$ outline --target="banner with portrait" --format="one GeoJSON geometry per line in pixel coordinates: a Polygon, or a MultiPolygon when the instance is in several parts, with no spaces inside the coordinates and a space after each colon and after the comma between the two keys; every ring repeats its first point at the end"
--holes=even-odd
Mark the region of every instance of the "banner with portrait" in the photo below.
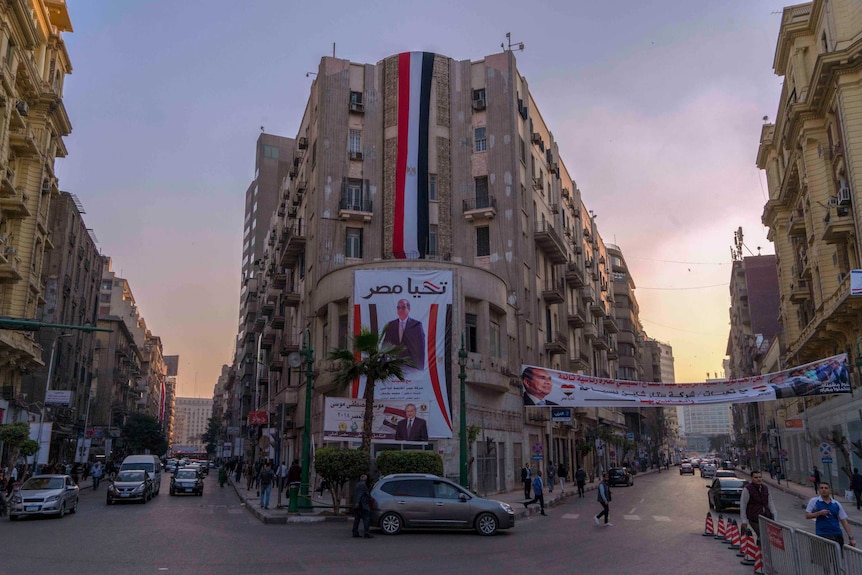
{"type": "MultiPolygon", "coordinates": [[[[375,386],[375,401],[396,410],[404,410],[408,403],[416,406],[417,417],[427,416],[426,426],[428,438],[452,438],[451,389],[448,381],[451,334],[453,273],[447,270],[356,270],[354,286],[353,328],[355,336],[364,328],[380,334],[383,342],[402,346],[410,364],[404,371],[404,381],[377,382],[375,386]]],[[[350,398],[363,398],[365,382],[362,377],[350,388],[350,398]]],[[[419,430],[411,429],[411,439],[419,430]]]]}
{"type": "MultiPolygon", "coordinates": [[[[399,402],[390,400],[375,402],[373,408],[372,441],[377,442],[387,442],[398,443],[405,442],[426,443],[429,438],[427,423],[429,419],[428,406],[407,401],[399,402]],[[412,415],[413,424],[408,431],[408,413],[412,415]]],[[[348,398],[326,397],[323,439],[329,441],[361,440],[365,408],[365,400],[361,398],[348,398]]]]}
{"type": "Polygon", "coordinates": [[[690,405],[724,403],[746,403],[796,397],[852,393],[846,353],[783,371],[733,380],[715,380],[696,383],[672,383],[631,381],[600,378],[554,370],[545,367],[522,365],[523,402],[526,406],[620,407],[690,405]]]}

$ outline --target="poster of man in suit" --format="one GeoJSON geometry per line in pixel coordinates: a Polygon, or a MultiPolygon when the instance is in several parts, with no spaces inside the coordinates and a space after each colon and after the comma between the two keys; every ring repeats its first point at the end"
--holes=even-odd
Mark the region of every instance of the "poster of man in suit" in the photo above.
{"type": "Polygon", "coordinates": [[[396,308],[397,318],[389,322],[384,329],[383,339],[384,343],[403,346],[410,363],[408,369],[425,370],[425,356],[426,338],[422,322],[409,316],[411,309],[410,302],[406,299],[399,299],[396,308]]]}

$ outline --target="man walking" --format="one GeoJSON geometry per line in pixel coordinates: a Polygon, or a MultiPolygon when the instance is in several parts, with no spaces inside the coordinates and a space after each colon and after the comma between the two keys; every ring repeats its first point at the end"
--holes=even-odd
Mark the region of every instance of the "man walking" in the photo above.
{"type": "Polygon", "coordinates": [[[527,462],[521,470],[521,480],[524,487],[524,494],[525,498],[529,498],[530,496],[532,479],[532,475],[529,462],[527,462]]]}
{"type": "Polygon", "coordinates": [[[585,497],[585,484],[587,477],[587,475],[585,471],[582,467],[578,467],[577,472],[576,470],[575,478],[577,485],[578,494],[579,498],[585,497]]]}
{"type": "Polygon", "coordinates": [[[752,482],[746,485],[742,492],[740,506],[741,526],[741,531],[745,532],[746,525],[750,525],[760,541],[760,534],[759,517],[764,516],[770,519],[776,519],[776,507],[767,486],[762,481],[762,471],[756,470],[751,473],[752,482]]]}
{"type": "Polygon", "coordinates": [[[858,468],[854,468],[854,472],[851,479],[850,487],[854,494],[854,498],[856,503],[857,510],[860,510],[860,498],[862,498],[862,474],[860,474],[858,468]]]}
{"type": "Polygon", "coordinates": [[[816,465],[813,467],[812,480],[814,485],[814,489],[815,493],[819,493],[819,485],[821,481],[821,475],[819,470],[816,465]]]}
{"type": "Polygon", "coordinates": [[[536,472],[533,478],[533,486],[534,498],[528,502],[524,502],[524,507],[527,508],[530,504],[539,503],[540,507],[541,515],[546,515],[544,508],[544,499],[543,494],[544,484],[542,478],[542,472],[540,468],[536,472]]]}
{"type": "Polygon", "coordinates": [[[374,538],[370,533],[371,500],[367,485],[367,475],[363,473],[354,488],[353,506],[354,516],[354,521],[352,531],[352,537],[359,539],[360,535],[358,530],[361,519],[363,525],[364,535],[361,536],[367,539],[374,538]]]}
{"type": "Polygon", "coordinates": [[[93,491],[97,490],[103,473],[102,463],[100,461],[96,461],[93,466],[92,471],[92,481],[93,491]]]}
{"type": "Polygon", "coordinates": [[[548,463],[547,472],[549,491],[551,493],[553,492],[555,483],[556,467],[551,460],[548,463]]]}
{"type": "Polygon", "coordinates": [[[560,462],[557,469],[557,474],[559,479],[561,491],[565,492],[564,491],[565,481],[567,477],[567,473],[568,471],[566,467],[563,462],[560,462]]]}
{"type": "Polygon", "coordinates": [[[274,475],[270,463],[266,461],[263,465],[258,475],[260,498],[260,506],[265,509],[269,509],[271,490],[274,475]]]}
{"type": "Polygon", "coordinates": [[[848,516],[840,503],[831,497],[831,487],[829,483],[823,482],[819,484],[819,496],[811,499],[807,505],[805,515],[806,519],[816,519],[815,534],[821,537],[835,541],[842,547],[844,543],[844,539],[841,533],[841,525],[849,537],[849,546],[856,547],[856,542],[849,526],[848,516]]]}
{"type": "Polygon", "coordinates": [[[604,526],[613,526],[609,521],[609,504],[612,497],[610,489],[608,484],[609,476],[608,472],[604,472],[602,476],[602,480],[598,488],[598,501],[602,506],[603,510],[597,515],[594,518],[597,525],[601,525],[600,518],[604,515],[604,526]]]}

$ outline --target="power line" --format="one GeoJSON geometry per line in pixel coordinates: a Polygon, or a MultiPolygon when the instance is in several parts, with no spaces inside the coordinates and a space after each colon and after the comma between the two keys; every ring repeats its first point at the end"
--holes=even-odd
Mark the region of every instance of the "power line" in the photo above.
{"type": "Polygon", "coordinates": [[[728,262],[697,262],[681,261],[669,260],[657,259],[634,256],[626,256],[627,259],[649,261],[665,263],[669,263],[691,265],[714,265],[721,266],[728,265],[728,262]]]}
{"type": "Polygon", "coordinates": [[[719,287],[727,287],[729,283],[723,283],[721,284],[717,284],[705,286],[685,287],[643,287],[639,286],[635,289],[640,290],[654,290],[671,291],[688,290],[707,289],[719,287]]]}
{"type": "Polygon", "coordinates": [[[717,336],[722,337],[728,335],[725,333],[720,334],[716,333],[702,332],[689,330],[671,326],[666,325],[655,322],[646,318],[641,317],[640,320],[643,323],[648,323],[652,325],[681,332],[704,336],[717,336]]]}

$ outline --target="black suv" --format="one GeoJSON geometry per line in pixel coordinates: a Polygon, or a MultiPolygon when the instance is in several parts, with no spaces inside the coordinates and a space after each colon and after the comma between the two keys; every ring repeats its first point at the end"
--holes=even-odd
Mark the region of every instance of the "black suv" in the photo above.
{"type": "Polygon", "coordinates": [[[609,469],[609,478],[608,482],[610,486],[622,485],[627,486],[633,486],[633,476],[626,468],[618,467],[609,469]]]}

